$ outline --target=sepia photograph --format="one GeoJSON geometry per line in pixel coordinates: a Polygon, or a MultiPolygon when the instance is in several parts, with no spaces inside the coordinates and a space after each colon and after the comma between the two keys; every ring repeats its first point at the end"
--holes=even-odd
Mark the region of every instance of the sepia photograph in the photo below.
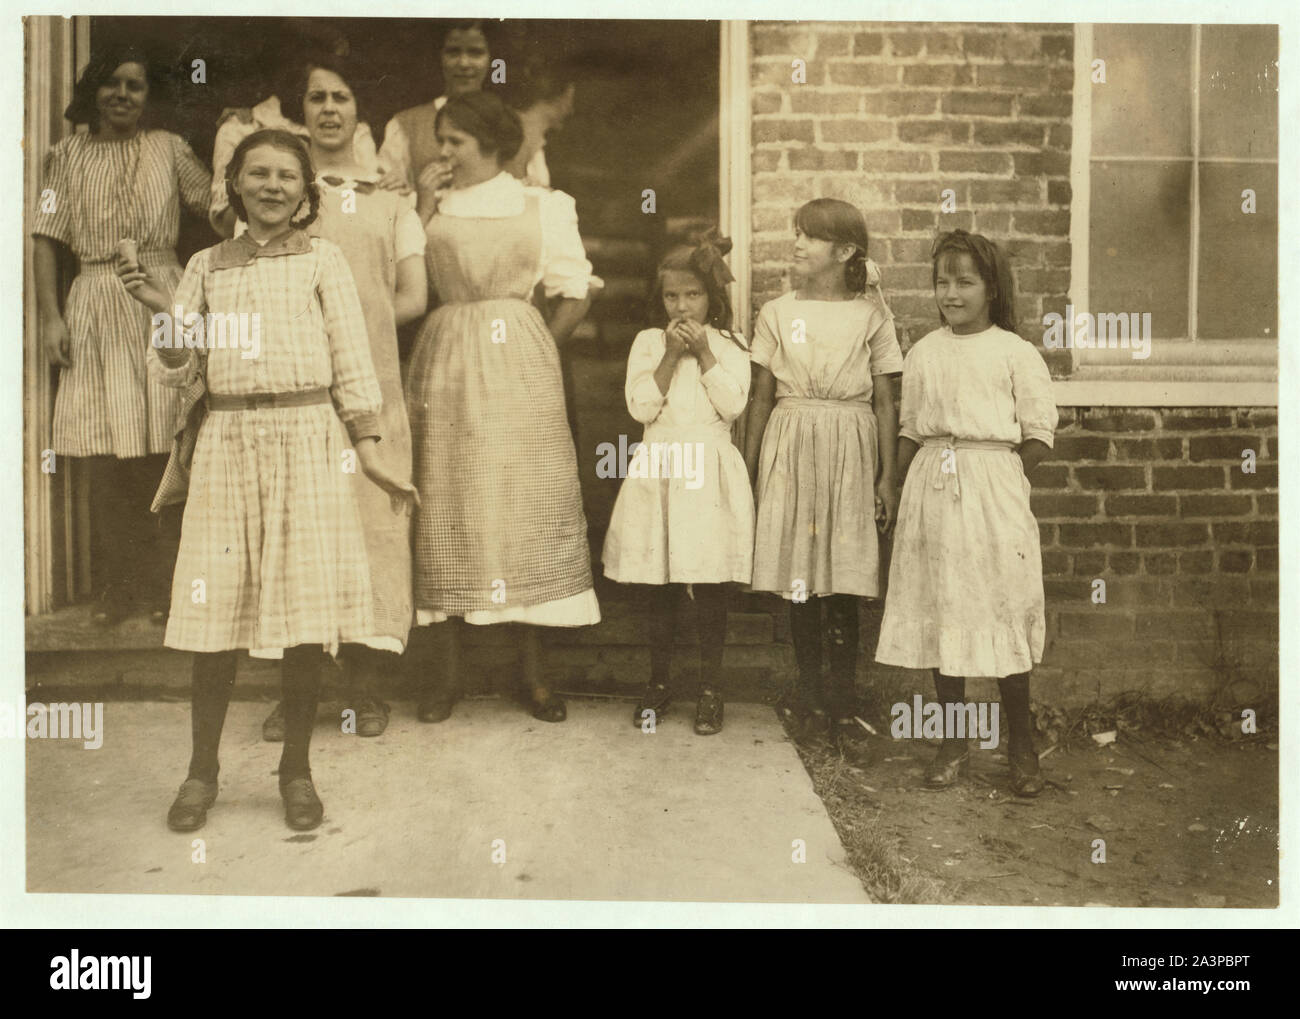
{"type": "Polygon", "coordinates": [[[1020,926],[1049,924],[1047,907],[1117,909],[1250,910],[1261,926],[1281,907],[1279,480],[1279,25],[1186,5],[1130,21],[786,20],[683,20],[637,5],[612,18],[486,17],[250,16],[203,13],[25,15],[22,112],[21,369],[9,372],[7,398],[21,409],[21,462],[11,471],[23,570],[9,579],[26,662],[0,703],[0,732],[22,747],[23,889],[27,894],[951,907],[1020,907],[1020,926]]]}

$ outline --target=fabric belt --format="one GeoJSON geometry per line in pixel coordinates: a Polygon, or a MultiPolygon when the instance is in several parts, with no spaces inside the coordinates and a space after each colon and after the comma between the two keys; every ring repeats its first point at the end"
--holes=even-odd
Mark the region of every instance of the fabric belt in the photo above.
{"type": "Polygon", "coordinates": [[[240,395],[208,393],[207,398],[208,409],[212,411],[233,411],[279,407],[296,407],[331,403],[329,389],[323,388],[281,393],[257,393],[240,395]]]}
{"type": "Polygon", "coordinates": [[[954,499],[960,499],[960,486],[956,450],[961,450],[1014,452],[1016,444],[1006,441],[958,439],[950,435],[944,436],[927,436],[921,441],[924,447],[937,447],[952,451],[952,457],[941,456],[931,484],[933,489],[942,490],[947,487],[950,479],[954,499]]]}
{"type": "Polygon", "coordinates": [[[856,400],[845,400],[804,397],[785,396],[778,399],[778,406],[795,407],[826,407],[844,410],[852,410],[858,412],[872,412],[872,404],[866,401],[856,400]]]}

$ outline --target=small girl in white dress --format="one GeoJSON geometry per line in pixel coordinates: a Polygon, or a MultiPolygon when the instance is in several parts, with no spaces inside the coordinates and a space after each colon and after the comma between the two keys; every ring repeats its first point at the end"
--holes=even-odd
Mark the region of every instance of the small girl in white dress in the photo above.
{"type": "MultiPolygon", "coordinates": [[[[998,676],[1003,710],[1008,719],[1011,784],[1016,795],[1036,796],[1044,786],[1030,732],[1029,672],[1041,660],[1045,633],[1044,597],[1038,527],[1030,508],[1028,472],[1051,451],[1057,417],[1049,372],[1036,347],[1015,334],[1013,281],[1004,253],[990,240],[958,229],[937,239],[933,251],[933,280],[943,325],[910,348],[904,364],[898,462],[904,481],[877,662],[933,671],[937,697],[944,705],[963,702],[965,676],[998,676]]],[[[928,786],[951,785],[969,765],[971,741],[948,738],[925,775],[928,786]]]]}
{"type": "Polygon", "coordinates": [[[727,621],[726,582],[748,583],[751,578],[754,525],[753,497],[742,456],[730,439],[730,425],[746,408],[750,383],[749,353],[742,339],[731,331],[731,309],[725,286],[733,280],[722,258],[731,243],[711,232],[692,245],[675,248],[660,262],[651,309],[663,325],[639,332],[630,351],[625,390],[628,412],[645,426],[644,439],[632,456],[613,511],[603,550],[604,573],[616,582],[646,585],[650,610],[651,678],[634,711],[634,725],[661,718],[671,699],[669,679],[676,602],[684,585],[695,603],[702,662],[694,732],[705,736],[722,730],[721,670],[727,621]]]}

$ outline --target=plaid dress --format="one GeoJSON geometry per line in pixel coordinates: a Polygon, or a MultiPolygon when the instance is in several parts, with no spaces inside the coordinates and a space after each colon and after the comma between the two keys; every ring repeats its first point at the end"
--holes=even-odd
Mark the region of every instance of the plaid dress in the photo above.
{"type": "MultiPolygon", "coordinates": [[[[426,258],[431,280],[443,304],[428,316],[419,333],[408,370],[407,399],[414,445],[415,482],[423,500],[415,524],[415,602],[421,624],[459,615],[475,624],[513,621],[556,626],[590,625],[599,621],[574,447],[566,416],[560,364],[555,342],[530,297],[539,277],[554,294],[581,297],[588,279],[560,281],[543,253],[561,248],[544,237],[543,202],[574,208],[568,196],[527,192],[508,174],[479,186],[484,201],[461,209],[488,212],[517,199],[518,215],[451,215],[444,208],[428,224],[426,258]]],[[[574,213],[569,250],[582,251],[574,213]]]]}
{"type": "Polygon", "coordinates": [[[118,240],[136,239],[142,264],[166,286],[175,288],[182,274],[175,255],[181,204],[200,215],[207,213],[211,175],[179,136],[162,130],[141,131],[129,140],[95,140],[87,133],[77,133],[54,145],[47,157],[42,196],[38,203],[33,234],[63,242],[77,256],[80,268],[67,297],[65,315],[70,337],[70,366],[61,370],[53,420],[53,450],[71,456],[113,455],[124,459],[169,451],[181,396],[149,380],[146,364],[151,318],[149,310],[131,298],[112,268],[118,240]]]}
{"type": "MultiPolygon", "coordinates": [[[[206,350],[207,388],[213,394],[283,393],[327,387],[334,403],[208,412],[195,448],[165,641],[167,647],[200,652],[247,649],[268,657],[295,645],[318,644],[335,654],[338,644],[375,633],[372,597],[364,538],[349,471],[348,439],[376,434],[381,395],[371,361],[365,321],[348,265],[336,244],[296,231],[260,248],[247,234],[194,255],[173,298],[182,313],[259,314],[260,350],[251,358],[239,346],[206,350]]],[[[180,367],[167,367],[156,351],[151,356],[152,369],[163,384],[184,387],[192,380],[199,355],[194,350],[180,367]]]]}

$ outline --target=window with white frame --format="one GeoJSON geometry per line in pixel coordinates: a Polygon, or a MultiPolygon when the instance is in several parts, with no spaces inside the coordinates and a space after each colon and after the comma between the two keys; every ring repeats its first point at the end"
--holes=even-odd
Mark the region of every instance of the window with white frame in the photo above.
{"type": "Polygon", "coordinates": [[[1078,326],[1093,325],[1093,343],[1074,347],[1075,378],[1130,383],[1159,380],[1259,384],[1276,382],[1278,321],[1278,29],[1270,25],[1097,25],[1077,30],[1075,112],[1073,297],[1078,326]],[[1117,344],[1117,318],[1147,335],[1117,344]],[[1106,315],[1111,335],[1099,324],[1106,315]]]}

